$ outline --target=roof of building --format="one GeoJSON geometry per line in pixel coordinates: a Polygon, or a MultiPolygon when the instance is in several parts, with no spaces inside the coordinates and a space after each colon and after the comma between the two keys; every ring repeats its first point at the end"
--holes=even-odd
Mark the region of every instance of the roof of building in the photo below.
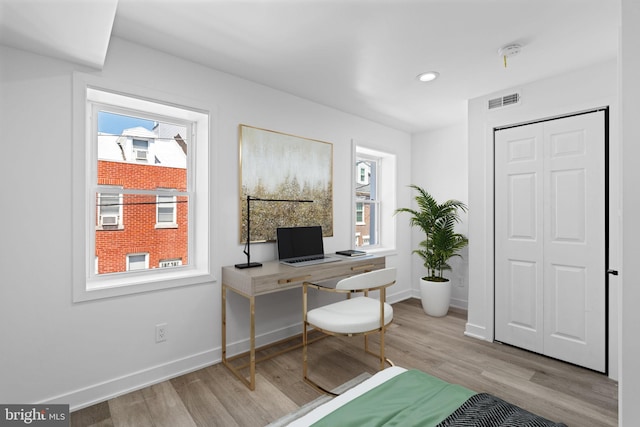
{"type": "Polygon", "coordinates": [[[140,164],[170,167],[181,168],[186,168],[186,154],[182,145],[186,145],[178,133],[173,137],[159,138],[156,132],[140,127],[123,130],[122,135],[118,135],[98,133],[98,159],[111,161],[130,162],[140,164]],[[148,161],[142,162],[136,159],[131,143],[132,138],[143,138],[150,141],[148,161]]]}
{"type": "Polygon", "coordinates": [[[159,136],[155,132],[140,126],[132,128],[124,129],[122,133],[123,136],[127,136],[143,138],[147,139],[150,138],[156,138],[159,136]]]}

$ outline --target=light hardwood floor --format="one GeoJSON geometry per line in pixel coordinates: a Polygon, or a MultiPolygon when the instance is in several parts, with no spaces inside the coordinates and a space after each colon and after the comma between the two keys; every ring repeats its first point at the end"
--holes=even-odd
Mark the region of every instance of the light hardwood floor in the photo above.
{"type": "MultiPolygon", "coordinates": [[[[478,392],[487,392],[554,421],[562,421],[571,427],[604,426],[617,426],[617,383],[601,374],[505,345],[481,341],[463,335],[466,313],[452,309],[445,318],[430,318],[423,313],[419,300],[413,299],[394,304],[394,321],[386,336],[387,355],[398,366],[419,369],[450,382],[460,384],[478,392]]],[[[71,413],[71,426],[166,426],[170,427],[197,426],[263,426],[317,398],[319,394],[301,380],[301,350],[297,349],[259,363],[257,370],[257,386],[254,392],[249,391],[223,365],[219,364],[71,413]]],[[[333,388],[366,371],[375,373],[377,363],[374,357],[363,355],[360,337],[346,339],[330,337],[312,344],[309,355],[311,376],[326,387],[333,388]]]]}

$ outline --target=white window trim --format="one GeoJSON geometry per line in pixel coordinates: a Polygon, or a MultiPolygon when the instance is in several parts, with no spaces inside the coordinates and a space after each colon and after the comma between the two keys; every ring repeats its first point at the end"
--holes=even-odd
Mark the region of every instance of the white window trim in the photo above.
{"type": "Polygon", "coordinates": [[[364,211],[365,211],[363,202],[357,202],[356,200],[355,215],[355,221],[356,225],[363,225],[367,223],[364,220],[364,211]],[[360,211],[362,216],[362,220],[360,221],[358,221],[358,212],[360,211]],[[358,211],[357,205],[360,204],[362,208],[359,210],[358,211]]]}
{"type": "Polygon", "coordinates": [[[139,256],[144,255],[145,259],[145,266],[144,268],[145,270],[149,268],[149,253],[130,253],[132,254],[127,254],[126,259],[126,270],[129,271],[138,271],[136,270],[130,270],[130,260],[132,256],[139,256]]]}
{"type": "Polygon", "coordinates": [[[364,185],[368,184],[367,169],[367,168],[361,165],[358,167],[357,174],[357,182],[364,185]],[[363,171],[364,173],[364,178],[363,175],[363,171]]]}
{"type": "Polygon", "coordinates": [[[216,134],[210,130],[214,117],[211,106],[195,105],[193,100],[185,100],[177,96],[149,89],[106,80],[97,76],[76,72],[73,76],[73,134],[72,183],[73,187],[72,224],[72,259],[73,301],[78,302],[190,285],[214,282],[215,278],[212,272],[212,244],[211,207],[213,196],[210,187],[209,172],[213,164],[213,149],[210,136],[216,134]],[[95,177],[95,166],[91,163],[89,149],[96,149],[89,142],[92,136],[86,122],[91,120],[91,108],[88,108],[87,93],[92,88],[105,92],[108,98],[94,101],[112,103],[122,98],[122,94],[137,98],[135,103],[127,103],[126,108],[145,111],[151,103],[166,109],[165,115],[175,117],[177,111],[184,115],[183,119],[196,122],[196,146],[192,147],[194,189],[198,202],[193,204],[188,228],[193,229],[189,244],[189,265],[178,268],[149,270],[110,274],[105,277],[95,277],[95,255],[88,250],[89,237],[95,238],[95,203],[88,203],[91,199],[95,200],[95,194],[90,195],[87,190],[93,186],[91,179],[95,177]]]}
{"type": "Polygon", "coordinates": [[[132,160],[138,162],[142,162],[149,163],[150,151],[150,142],[148,138],[133,137],[131,140],[132,160]],[[135,145],[135,141],[144,141],[147,145],[147,149],[137,149],[135,145]],[[138,152],[146,152],[144,159],[138,157],[138,152]]]}
{"type": "MultiPolygon", "coordinates": [[[[119,230],[124,229],[123,218],[123,209],[122,204],[123,198],[122,187],[112,186],[114,192],[108,191],[103,191],[99,193],[98,198],[98,203],[101,204],[103,195],[107,194],[112,195],[117,195],[120,203],[118,210],[117,218],[118,216],[117,229],[119,230]]],[[[107,230],[110,228],[105,228],[102,223],[101,218],[103,217],[101,209],[97,209],[97,216],[98,222],[96,225],[96,230],[107,230]]],[[[111,186],[106,186],[107,190],[111,188],[111,186]]]]}
{"type": "MultiPolygon", "coordinates": [[[[360,156],[367,156],[380,158],[378,175],[384,178],[379,180],[377,186],[379,200],[380,200],[378,217],[380,221],[378,241],[378,245],[370,246],[363,249],[368,253],[380,253],[395,252],[396,248],[396,227],[395,212],[397,204],[397,155],[392,153],[382,151],[372,148],[368,143],[352,140],[352,169],[356,164],[356,159],[360,156]]],[[[351,208],[352,211],[351,218],[355,219],[355,206],[356,202],[355,193],[356,180],[351,179],[352,187],[351,195],[352,199],[351,208]]],[[[351,220],[351,235],[355,236],[355,220],[351,220]]]]}
{"type": "Polygon", "coordinates": [[[157,204],[156,205],[156,221],[155,228],[159,229],[166,228],[178,228],[177,219],[177,196],[170,194],[163,194],[156,197],[157,204]],[[172,197],[173,202],[172,221],[162,221],[164,222],[159,221],[159,210],[162,203],[171,203],[169,202],[160,202],[160,196],[172,197]]]}

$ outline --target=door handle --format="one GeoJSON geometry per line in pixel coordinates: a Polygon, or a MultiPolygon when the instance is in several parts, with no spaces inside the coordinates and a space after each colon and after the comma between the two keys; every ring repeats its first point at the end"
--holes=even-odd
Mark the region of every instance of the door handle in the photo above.
{"type": "Polygon", "coordinates": [[[614,276],[618,276],[619,272],[617,270],[609,269],[607,270],[607,274],[610,274],[614,276]]]}

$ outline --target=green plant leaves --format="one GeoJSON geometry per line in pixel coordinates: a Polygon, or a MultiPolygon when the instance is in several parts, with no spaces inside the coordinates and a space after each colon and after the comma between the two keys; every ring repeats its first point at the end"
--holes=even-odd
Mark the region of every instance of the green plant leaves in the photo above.
{"type": "Polygon", "coordinates": [[[459,211],[467,212],[467,207],[463,202],[456,200],[448,200],[440,204],[424,189],[416,185],[409,186],[418,192],[415,199],[419,209],[402,208],[396,209],[396,214],[401,212],[410,213],[410,225],[421,229],[425,234],[425,238],[413,252],[421,257],[429,273],[429,277],[443,278],[443,270],[451,270],[448,260],[454,256],[460,256],[459,251],[468,244],[468,239],[462,234],[455,232],[455,225],[460,222],[459,211]]]}

